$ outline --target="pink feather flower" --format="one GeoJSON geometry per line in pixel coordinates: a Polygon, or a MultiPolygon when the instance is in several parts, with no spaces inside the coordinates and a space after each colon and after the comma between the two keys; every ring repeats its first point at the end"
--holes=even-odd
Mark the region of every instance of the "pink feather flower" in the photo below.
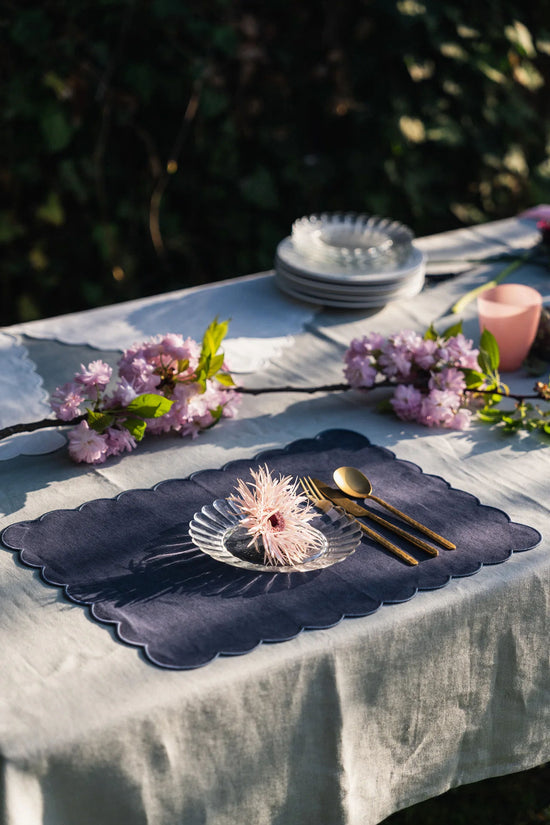
{"type": "Polygon", "coordinates": [[[295,565],[302,562],[320,549],[323,541],[321,534],[311,526],[310,522],[317,514],[305,497],[297,492],[298,482],[293,483],[290,476],[273,478],[267,466],[259,468],[257,472],[251,470],[253,481],[247,483],[239,479],[237,485],[237,494],[228,497],[245,516],[241,523],[247,530],[251,538],[248,546],[253,546],[259,551],[264,550],[265,564],[282,565],[295,565]]]}

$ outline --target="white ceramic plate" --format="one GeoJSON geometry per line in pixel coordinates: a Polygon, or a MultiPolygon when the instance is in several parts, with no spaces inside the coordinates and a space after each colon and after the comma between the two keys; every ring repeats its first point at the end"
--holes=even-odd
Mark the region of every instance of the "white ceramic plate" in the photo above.
{"type": "Polygon", "coordinates": [[[318,281],[305,276],[299,275],[285,267],[281,261],[277,260],[275,266],[277,273],[293,286],[312,295],[323,294],[329,296],[347,298],[358,297],[362,298],[371,297],[391,297],[416,279],[420,279],[424,274],[423,267],[418,267],[398,282],[390,284],[358,284],[340,283],[333,281],[318,281]]]}
{"type": "Polygon", "coordinates": [[[353,294],[343,294],[340,290],[333,293],[327,293],[320,289],[316,289],[313,285],[308,288],[296,285],[283,270],[277,269],[275,275],[275,279],[278,286],[283,292],[302,301],[328,307],[355,309],[371,309],[383,307],[390,301],[415,297],[423,288],[425,279],[423,269],[404,285],[384,294],[366,292],[353,294]]]}
{"type": "Polygon", "coordinates": [[[398,266],[393,265],[377,270],[370,270],[366,271],[360,268],[340,267],[335,264],[325,263],[311,260],[299,253],[294,246],[291,237],[289,236],[278,244],[276,254],[276,260],[280,261],[287,269],[299,275],[308,277],[313,280],[329,281],[352,284],[390,284],[404,279],[419,267],[425,265],[425,255],[412,245],[410,254],[404,262],[398,266]]]}

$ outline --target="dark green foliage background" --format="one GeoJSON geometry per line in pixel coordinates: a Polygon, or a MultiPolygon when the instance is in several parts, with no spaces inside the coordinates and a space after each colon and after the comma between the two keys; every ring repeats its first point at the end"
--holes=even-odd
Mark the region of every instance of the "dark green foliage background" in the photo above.
{"type": "Polygon", "coordinates": [[[533,203],[550,200],[549,114],[550,0],[398,0],[339,0],[335,2],[240,2],[236,0],[48,0],[21,2],[1,0],[0,115],[2,127],[0,171],[1,324],[32,319],[270,268],[276,243],[289,232],[294,218],[319,210],[367,211],[404,220],[419,235],[513,214],[533,203]]]}

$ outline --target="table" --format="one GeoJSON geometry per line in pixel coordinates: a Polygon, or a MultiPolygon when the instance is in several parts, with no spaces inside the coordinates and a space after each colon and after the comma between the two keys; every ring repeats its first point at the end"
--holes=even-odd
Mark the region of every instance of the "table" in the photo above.
{"type": "MultiPolygon", "coordinates": [[[[0,464],[0,527],[45,513],[210,468],[335,427],[350,428],[507,513],[544,534],[540,547],[400,604],[387,605],[364,619],[347,619],[331,629],[305,632],[289,642],[261,646],[243,656],[221,657],[201,668],[185,671],[162,670],[145,661],[136,648],[119,642],[110,628],[97,623],[3,548],[0,552],[0,713],[1,821],[3,825],[116,825],[233,824],[247,820],[259,825],[373,825],[395,811],[465,783],[526,769],[550,761],[550,664],[548,655],[550,586],[550,450],[533,439],[507,438],[480,424],[465,433],[432,430],[384,416],[361,393],[286,393],[244,397],[239,415],[193,440],[151,438],[123,459],[91,467],[71,463],[55,432],[17,448],[15,438],[0,464]]],[[[432,321],[446,327],[449,307],[465,290],[487,278],[489,265],[458,277],[429,284],[416,299],[393,303],[380,311],[344,312],[300,304],[277,293],[269,273],[202,288],[0,330],[5,348],[0,369],[12,414],[25,421],[46,414],[45,394],[98,354],[114,363],[120,348],[150,331],[193,334],[211,320],[216,304],[242,306],[231,350],[245,370],[247,349],[255,353],[254,371],[240,377],[245,386],[319,385],[342,382],[342,356],[351,339],[368,331],[422,330],[432,321]],[[20,387],[7,376],[14,357],[19,364],[20,387]]],[[[534,241],[534,223],[513,219],[418,241],[432,256],[486,254],[506,243],[520,247],[534,241]]],[[[513,278],[550,293],[546,272],[525,266],[513,278]]],[[[477,336],[474,305],[464,315],[466,335],[477,336]]],[[[532,383],[515,375],[514,386],[532,383]]]]}

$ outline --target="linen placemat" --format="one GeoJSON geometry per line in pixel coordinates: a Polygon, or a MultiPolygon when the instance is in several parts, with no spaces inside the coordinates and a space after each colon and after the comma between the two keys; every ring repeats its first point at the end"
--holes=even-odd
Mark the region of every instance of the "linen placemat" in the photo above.
{"type": "Polygon", "coordinates": [[[451,488],[444,479],[423,473],[417,465],[397,459],[389,450],[371,444],[363,435],[347,430],[328,430],[310,439],[298,440],[281,449],[265,451],[253,459],[234,461],[220,469],[200,471],[187,479],[167,480],[150,489],[129,490],[112,499],[93,500],[74,510],[55,510],[36,520],[9,525],[1,535],[6,547],[19,551],[23,563],[41,569],[44,581],[63,588],[68,599],[88,607],[97,621],[115,624],[119,640],[141,647],[148,660],[162,667],[181,669],[202,666],[217,656],[244,654],[261,643],[286,641],[306,629],[330,628],[345,617],[363,617],[377,610],[381,605],[409,600],[418,591],[444,587],[452,578],[473,575],[484,565],[504,562],[513,552],[531,549],[540,541],[540,533],[531,527],[511,522],[505,512],[483,505],[469,493],[451,488]],[[420,563],[410,567],[365,536],[354,554],[332,567],[303,573],[257,573],[228,566],[201,553],[189,540],[188,524],[200,507],[233,492],[238,477],[250,481],[250,469],[266,464],[274,475],[313,476],[330,482],[335,467],[352,464],[367,473],[377,494],[454,542],[458,548],[433,557],[411,546],[406,548],[420,563]]]}

